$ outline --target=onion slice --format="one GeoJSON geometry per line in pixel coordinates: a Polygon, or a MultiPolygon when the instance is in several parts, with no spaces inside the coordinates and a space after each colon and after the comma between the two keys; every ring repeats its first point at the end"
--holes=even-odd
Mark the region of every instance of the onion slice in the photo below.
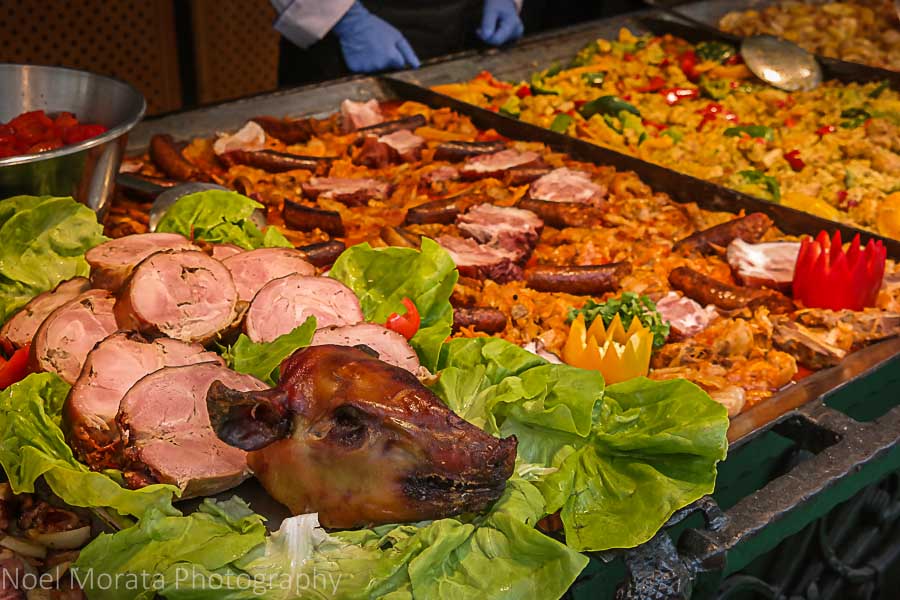
{"type": "Polygon", "coordinates": [[[46,557],[47,553],[47,548],[23,539],[10,536],[5,536],[0,539],[0,546],[7,548],[20,555],[29,557],[42,559],[46,557]]]}
{"type": "Polygon", "coordinates": [[[42,532],[36,529],[30,529],[27,533],[29,539],[47,548],[58,550],[72,550],[80,548],[90,539],[91,529],[89,524],[78,528],[64,531],[52,532],[42,532]]]}

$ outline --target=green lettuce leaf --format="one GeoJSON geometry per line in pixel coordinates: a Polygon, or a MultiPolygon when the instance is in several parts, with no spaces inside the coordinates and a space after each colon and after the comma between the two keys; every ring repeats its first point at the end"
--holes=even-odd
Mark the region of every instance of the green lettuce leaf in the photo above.
{"type": "Polygon", "coordinates": [[[587,558],[535,530],[534,525],[544,512],[544,500],[536,487],[522,480],[510,480],[506,491],[489,513],[471,520],[447,519],[417,525],[383,526],[379,528],[326,534],[318,525],[316,515],[303,515],[284,520],[279,531],[262,541],[259,523],[236,503],[227,511],[208,499],[200,512],[188,517],[168,517],[152,510],[137,526],[113,535],[102,536],[82,551],[74,572],[82,580],[92,573],[94,582],[105,578],[103,574],[122,584],[113,591],[86,587],[89,597],[104,600],[149,597],[153,588],[168,600],[247,599],[287,600],[294,598],[389,598],[394,600],[418,598],[480,598],[516,600],[520,598],[560,598],[588,562],[587,558]],[[160,573],[152,582],[138,591],[123,589],[130,573],[160,573]]]}
{"type": "Polygon", "coordinates": [[[157,231],[178,233],[187,237],[212,243],[231,243],[248,250],[264,247],[294,247],[275,226],[267,227],[264,234],[250,218],[254,210],[264,208],[261,204],[236,192],[221,190],[208,190],[184,196],[175,202],[165,213],[157,226],[157,231]]]}
{"type": "Polygon", "coordinates": [[[600,374],[563,365],[554,365],[512,344],[496,338],[454,339],[442,351],[440,378],[432,388],[459,415],[491,433],[518,436],[518,459],[546,500],[548,514],[560,510],[568,545],[578,550],[602,550],[639,545],[651,538],[675,511],[715,489],[716,464],[726,454],[727,411],[696,386],[684,380],[655,382],[642,377],[605,388],[600,374]]]}
{"type": "Polygon", "coordinates": [[[170,504],[178,488],[166,485],[153,485],[137,490],[126,489],[106,474],[91,471],[75,459],[60,427],[62,407],[70,386],[55,374],[31,374],[25,379],[0,392],[0,462],[15,493],[33,492],[36,480],[43,476],[52,491],[70,505],[91,508],[111,508],[123,515],[139,516],[152,507],[167,514],[179,514],[170,504]]]}
{"type": "Polygon", "coordinates": [[[458,276],[454,263],[448,253],[432,240],[423,237],[421,250],[400,247],[374,248],[365,243],[348,248],[337,260],[331,270],[330,275],[353,290],[359,298],[366,321],[383,324],[392,313],[403,314],[406,309],[401,302],[406,296],[414,302],[421,317],[420,328],[410,341],[411,346],[415,349],[423,366],[434,372],[442,344],[450,334],[453,314],[449,299],[458,276]]]}
{"type": "Polygon", "coordinates": [[[85,251],[107,240],[102,234],[103,229],[90,209],[69,197],[35,196],[18,196],[0,201],[0,302],[0,325],[37,294],[53,289],[59,283],[72,277],[89,275],[89,267],[84,258],[85,251]]]}
{"type": "Polygon", "coordinates": [[[240,334],[235,344],[224,351],[223,356],[228,366],[236,371],[254,376],[271,386],[276,386],[279,378],[279,367],[282,361],[299,349],[308,346],[312,339],[316,329],[316,320],[314,316],[309,316],[305,322],[290,332],[282,335],[271,342],[265,343],[254,343],[244,334],[240,334]]]}
{"type": "Polygon", "coordinates": [[[82,550],[73,568],[74,576],[91,600],[150,599],[167,586],[191,585],[189,575],[195,567],[212,570],[226,567],[266,541],[262,517],[253,513],[242,500],[235,498],[222,502],[206,498],[197,511],[188,516],[170,516],[152,507],[138,524],[114,534],[102,534],[82,550]]]}

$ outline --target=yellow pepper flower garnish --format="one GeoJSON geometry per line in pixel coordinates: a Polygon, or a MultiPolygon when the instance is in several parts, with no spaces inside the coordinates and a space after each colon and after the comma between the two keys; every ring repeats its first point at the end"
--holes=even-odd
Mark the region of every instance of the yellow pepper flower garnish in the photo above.
{"type": "Polygon", "coordinates": [[[572,324],[570,332],[562,352],[562,358],[567,364],[581,368],[600,371],[607,384],[613,384],[636,377],[645,376],[648,372],[653,340],[653,334],[635,317],[627,330],[623,326],[619,315],[615,316],[608,329],[604,327],[603,318],[596,318],[587,331],[583,314],[579,314],[572,324]]]}

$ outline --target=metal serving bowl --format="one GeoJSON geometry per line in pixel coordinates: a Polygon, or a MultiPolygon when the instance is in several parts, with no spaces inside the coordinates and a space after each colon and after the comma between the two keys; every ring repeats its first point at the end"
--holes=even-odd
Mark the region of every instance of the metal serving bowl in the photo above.
{"type": "Polygon", "coordinates": [[[101,124],[109,129],[103,135],[47,152],[0,159],[0,199],[19,194],[71,196],[103,215],[113,191],[115,177],[120,165],[128,132],[142,119],[147,105],[142,95],[130,85],[115,79],[69,68],[13,64],[0,64],[0,121],[5,122],[24,112],[41,109],[52,115],[64,111],[72,112],[80,122],[101,124]]]}

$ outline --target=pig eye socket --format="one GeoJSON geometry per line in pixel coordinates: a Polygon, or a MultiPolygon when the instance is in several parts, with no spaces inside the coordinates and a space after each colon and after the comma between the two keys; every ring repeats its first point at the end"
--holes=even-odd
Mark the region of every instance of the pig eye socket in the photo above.
{"type": "Polygon", "coordinates": [[[334,410],[333,421],[333,425],[328,435],[329,440],[343,447],[350,448],[360,447],[365,440],[367,431],[366,417],[365,413],[350,405],[343,405],[334,410]]]}

